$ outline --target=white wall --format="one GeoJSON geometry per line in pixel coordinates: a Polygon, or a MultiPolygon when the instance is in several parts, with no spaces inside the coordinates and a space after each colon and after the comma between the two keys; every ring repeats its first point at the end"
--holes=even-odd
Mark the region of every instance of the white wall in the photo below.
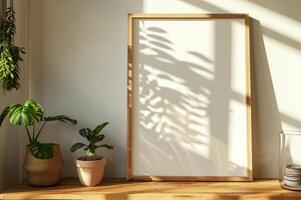
{"type": "Polygon", "coordinates": [[[297,0],[255,0],[251,1],[241,0],[137,0],[40,0],[29,0],[30,6],[30,29],[29,33],[30,57],[29,64],[31,68],[29,80],[30,84],[30,96],[43,104],[49,114],[67,114],[78,119],[81,123],[76,127],[56,125],[48,126],[44,136],[44,140],[61,143],[65,163],[64,176],[75,176],[74,159],[82,153],[70,154],[69,149],[71,145],[81,139],[77,134],[77,130],[81,127],[93,127],[102,121],[109,121],[110,125],[105,129],[108,134],[106,141],[113,144],[115,149],[111,151],[104,150],[100,152],[109,159],[105,176],[124,177],[126,164],[126,103],[127,23],[127,13],[136,12],[159,13],[222,13],[226,12],[249,13],[252,18],[252,38],[254,98],[254,121],[253,146],[254,173],[255,177],[278,177],[278,132],[282,129],[300,129],[301,111],[300,103],[301,97],[298,90],[301,81],[299,77],[301,56],[300,52],[301,46],[301,14],[298,9],[301,5],[301,1],[297,0]]]}
{"type": "MultiPolygon", "coordinates": [[[[22,134],[25,134],[24,130],[19,127],[14,127],[7,122],[9,121],[5,121],[5,123],[1,126],[0,131],[0,191],[7,189],[10,186],[18,183],[21,178],[21,168],[22,164],[19,158],[20,153],[24,151],[23,139],[19,140],[22,138],[22,134]]],[[[26,65],[27,59],[27,55],[23,56],[24,61],[21,65],[21,76],[20,76],[22,83],[21,89],[17,91],[14,90],[11,92],[4,91],[1,86],[0,93],[0,107],[1,111],[7,106],[14,103],[23,102],[26,96],[27,92],[27,83],[25,77],[27,76],[26,65]]],[[[15,44],[22,47],[26,48],[27,32],[28,32],[26,28],[27,22],[27,1],[21,0],[16,0],[14,4],[15,7],[16,17],[17,34],[15,40],[15,44]]]]}
{"type": "Polygon", "coordinates": [[[75,176],[75,170],[74,159],[84,152],[72,154],[69,150],[73,143],[83,140],[78,136],[78,129],[82,127],[89,127],[93,128],[100,123],[106,121],[111,122],[106,129],[107,135],[106,141],[114,145],[114,151],[104,150],[100,153],[106,156],[108,160],[107,171],[107,176],[114,176],[121,177],[125,175],[126,129],[126,91],[127,13],[132,12],[140,12],[142,8],[139,1],[107,1],[91,0],[88,4],[84,1],[72,0],[57,1],[49,0],[32,0],[30,4],[30,64],[31,68],[30,77],[30,96],[43,104],[47,113],[52,114],[66,114],[79,120],[78,127],[59,125],[47,126],[44,133],[45,141],[60,142],[65,163],[64,176],[75,176]]]}

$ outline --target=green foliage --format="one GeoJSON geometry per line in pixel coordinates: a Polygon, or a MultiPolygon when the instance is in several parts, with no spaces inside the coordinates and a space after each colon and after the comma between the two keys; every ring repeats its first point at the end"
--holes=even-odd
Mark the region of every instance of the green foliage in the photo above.
{"type": "MultiPolygon", "coordinates": [[[[10,107],[8,114],[11,124],[15,125],[32,126],[36,121],[40,121],[42,119],[44,111],[41,105],[32,100],[29,100],[25,102],[24,105],[18,104],[14,104],[11,106],[10,107]]],[[[0,123],[1,125],[1,121],[0,123]]]]}
{"type": "Polygon", "coordinates": [[[41,143],[37,141],[32,141],[28,146],[28,147],[34,157],[41,159],[48,159],[53,157],[53,149],[51,144],[45,143],[41,143]]]}
{"type": "Polygon", "coordinates": [[[77,121],[68,117],[69,116],[63,115],[57,115],[59,116],[49,117],[44,117],[43,120],[48,122],[55,121],[59,121],[65,123],[69,122],[74,125],[77,124],[77,121]]]}
{"type": "Polygon", "coordinates": [[[74,152],[79,149],[85,147],[86,145],[82,143],[78,143],[74,144],[71,148],[71,151],[74,152]]]}
{"type": "Polygon", "coordinates": [[[3,88],[9,91],[13,89],[18,90],[20,86],[19,67],[19,62],[23,60],[21,55],[25,53],[24,49],[14,45],[14,37],[16,33],[15,17],[15,13],[13,7],[9,7],[6,12],[4,19],[1,21],[0,30],[0,80],[2,83],[3,88]]]}
{"type": "Polygon", "coordinates": [[[0,127],[5,119],[8,115],[11,124],[16,125],[21,125],[25,127],[29,141],[29,145],[28,146],[32,154],[36,157],[42,159],[50,159],[53,155],[53,150],[51,144],[39,143],[38,139],[41,133],[47,122],[51,122],[56,121],[66,123],[77,124],[77,121],[65,115],[61,115],[50,117],[45,117],[43,107],[35,101],[30,99],[26,101],[23,105],[21,104],[14,104],[5,108],[0,115],[0,127]],[[40,123],[42,123],[39,128],[36,135],[35,127],[40,123]]]}
{"type": "Polygon", "coordinates": [[[5,108],[4,109],[0,115],[0,126],[1,126],[4,120],[10,111],[10,106],[9,106],[5,108]]]}
{"type": "Polygon", "coordinates": [[[99,145],[98,143],[102,141],[105,137],[105,135],[103,134],[101,134],[101,132],[106,125],[108,125],[108,122],[105,122],[98,126],[92,131],[91,129],[87,128],[80,129],[79,132],[80,135],[88,140],[89,144],[79,143],[74,144],[71,148],[71,152],[74,152],[79,149],[84,148],[84,150],[87,156],[89,156],[94,157],[95,155],[96,149],[100,148],[104,148],[113,149],[113,147],[112,145],[102,144],[99,145]]]}

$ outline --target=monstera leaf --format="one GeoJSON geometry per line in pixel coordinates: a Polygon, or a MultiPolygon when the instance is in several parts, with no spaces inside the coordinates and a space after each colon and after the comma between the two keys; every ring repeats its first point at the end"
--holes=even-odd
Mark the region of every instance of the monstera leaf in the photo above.
{"type": "Polygon", "coordinates": [[[5,108],[0,115],[0,127],[7,116],[11,124],[16,125],[22,125],[26,130],[27,135],[29,140],[29,144],[28,147],[33,156],[37,158],[44,159],[50,159],[53,155],[53,149],[51,144],[41,143],[38,140],[41,133],[47,122],[52,122],[56,121],[66,123],[76,124],[77,122],[76,120],[69,117],[65,115],[61,115],[50,117],[44,117],[44,111],[41,105],[36,102],[37,101],[32,100],[28,100],[23,104],[14,104],[5,108]],[[39,122],[43,123],[37,131],[35,124],[39,122]]]}
{"type": "Polygon", "coordinates": [[[33,100],[29,99],[31,100],[27,100],[24,104],[24,107],[27,107],[33,110],[34,110],[36,116],[36,120],[39,121],[41,120],[44,114],[44,111],[42,106],[33,100]]]}
{"type": "Polygon", "coordinates": [[[10,110],[8,114],[9,118],[11,123],[15,125],[32,126],[35,122],[36,116],[34,110],[31,109],[31,108],[18,104],[14,104],[16,105],[11,106],[10,110]]]}
{"type": "Polygon", "coordinates": [[[19,104],[15,104],[11,106],[10,106],[8,114],[9,118],[11,123],[15,125],[32,126],[36,121],[40,121],[40,120],[43,116],[43,109],[41,105],[37,103],[33,100],[27,100],[23,105],[19,104]]]}
{"type": "Polygon", "coordinates": [[[0,126],[1,126],[4,120],[8,114],[10,110],[10,106],[9,106],[5,108],[0,115],[0,126]]]}
{"type": "Polygon", "coordinates": [[[41,120],[44,114],[42,106],[34,101],[35,100],[27,100],[23,105],[19,104],[14,104],[5,108],[2,112],[0,116],[0,125],[1,127],[3,121],[6,117],[8,114],[11,123],[15,125],[31,126],[37,121],[41,120]]]}
{"type": "Polygon", "coordinates": [[[36,141],[29,143],[28,147],[30,151],[33,156],[39,159],[49,159],[53,157],[53,148],[51,144],[45,143],[41,143],[37,141],[36,141]]]}

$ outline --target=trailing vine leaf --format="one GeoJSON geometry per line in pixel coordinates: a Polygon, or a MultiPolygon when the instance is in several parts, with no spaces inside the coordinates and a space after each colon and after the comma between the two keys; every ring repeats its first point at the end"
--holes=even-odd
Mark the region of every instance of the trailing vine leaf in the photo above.
{"type": "Polygon", "coordinates": [[[19,62],[23,60],[21,55],[25,53],[24,48],[21,48],[14,45],[14,37],[16,32],[15,17],[15,13],[13,7],[9,7],[5,14],[5,18],[1,21],[0,30],[0,81],[2,81],[2,87],[9,91],[13,89],[19,90],[20,86],[19,67],[19,62]]]}

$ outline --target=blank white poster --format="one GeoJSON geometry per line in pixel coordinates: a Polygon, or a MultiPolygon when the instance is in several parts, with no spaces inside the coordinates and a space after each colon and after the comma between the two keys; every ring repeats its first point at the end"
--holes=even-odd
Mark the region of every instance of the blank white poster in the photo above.
{"type": "Polygon", "coordinates": [[[247,92],[247,67],[246,29],[244,19],[134,19],[133,24],[133,83],[132,158],[132,176],[226,177],[248,177],[248,136],[246,96],[247,92]]]}

